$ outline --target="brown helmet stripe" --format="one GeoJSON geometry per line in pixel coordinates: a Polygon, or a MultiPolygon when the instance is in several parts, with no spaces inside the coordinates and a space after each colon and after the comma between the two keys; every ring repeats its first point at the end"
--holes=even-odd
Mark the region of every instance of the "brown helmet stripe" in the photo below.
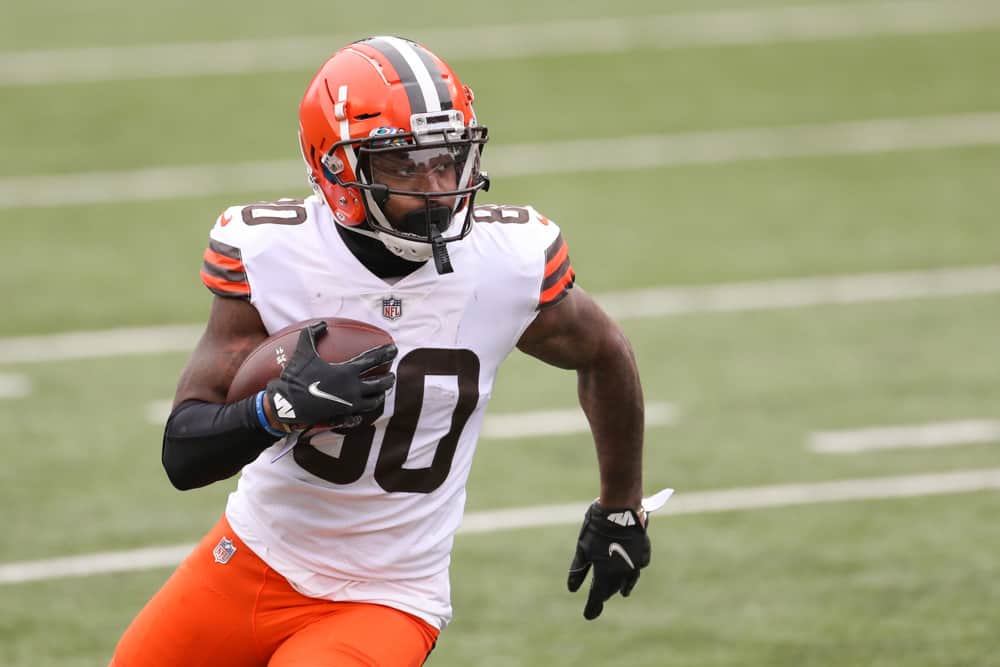
{"type": "Polygon", "coordinates": [[[450,92],[441,70],[428,51],[415,43],[414,49],[427,69],[436,89],[442,111],[453,109],[453,105],[450,92]]]}
{"type": "Polygon", "coordinates": [[[360,43],[371,47],[388,60],[398,75],[406,90],[412,113],[436,112],[453,108],[451,95],[441,67],[431,54],[419,44],[404,38],[389,36],[379,36],[364,40],[360,43]]]}
{"type": "Polygon", "coordinates": [[[375,49],[387,59],[395,70],[406,92],[410,106],[411,114],[418,113],[423,113],[428,111],[420,84],[412,69],[402,55],[394,46],[384,39],[378,38],[371,38],[362,42],[362,43],[375,49]]]}

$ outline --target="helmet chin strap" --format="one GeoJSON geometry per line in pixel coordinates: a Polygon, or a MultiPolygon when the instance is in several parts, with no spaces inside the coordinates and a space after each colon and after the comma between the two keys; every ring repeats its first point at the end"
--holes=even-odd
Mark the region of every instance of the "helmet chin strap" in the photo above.
{"type": "MultiPolygon", "coordinates": [[[[442,239],[442,232],[446,232],[452,225],[454,214],[448,207],[441,205],[434,205],[412,211],[402,218],[401,224],[405,229],[425,226],[429,222],[431,242],[421,241],[413,241],[375,230],[354,226],[345,226],[348,230],[378,240],[393,254],[405,260],[413,262],[424,262],[433,257],[437,273],[442,274],[452,273],[453,269],[445,243],[442,239]]],[[[381,225],[396,228],[388,220],[370,191],[366,188],[362,194],[367,200],[369,214],[381,225]]]]}
{"type": "Polygon", "coordinates": [[[453,272],[453,269],[447,248],[447,244],[441,239],[441,234],[436,227],[432,227],[431,233],[432,241],[431,247],[433,260],[438,274],[447,274],[453,272]]]}
{"type": "MultiPolygon", "coordinates": [[[[445,243],[442,239],[441,229],[448,230],[452,221],[453,213],[450,208],[439,204],[435,204],[430,206],[412,211],[406,214],[401,222],[403,228],[408,229],[426,225],[431,239],[430,248],[430,255],[434,261],[436,270],[440,275],[454,272],[445,243]]],[[[419,243],[426,248],[428,244],[419,243]]]]}

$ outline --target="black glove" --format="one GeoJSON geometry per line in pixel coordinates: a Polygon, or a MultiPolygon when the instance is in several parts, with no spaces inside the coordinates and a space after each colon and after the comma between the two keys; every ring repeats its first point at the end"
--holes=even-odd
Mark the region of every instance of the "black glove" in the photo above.
{"type": "Polygon", "coordinates": [[[270,401],[276,420],[295,429],[321,424],[334,426],[343,425],[355,425],[361,422],[364,414],[381,412],[386,392],[394,385],[395,377],[391,372],[362,378],[363,374],[393,359],[397,353],[396,345],[389,344],[370,350],[342,363],[328,363],[317,355],[315,340],[326,331],[326,322],[320,321],[303,329],[300,333],[295,351],[279,378],[268,382],[266,389],[266,399],[270,401]]]}
{"type": "Polygon", "coordinates": [[[575,555],[570,566],[567,583],[570,593],[579,590],[592,564],[594,571],[591,585],[583,616],[590,621],[601,614],[604,602],[618,591],[624,598],[630,594],[640,575],[640,570],[650,563],[651,547],[645,526],[633,509],[604,509],[595,501],[587,510],[578,539],[575,555]]]}

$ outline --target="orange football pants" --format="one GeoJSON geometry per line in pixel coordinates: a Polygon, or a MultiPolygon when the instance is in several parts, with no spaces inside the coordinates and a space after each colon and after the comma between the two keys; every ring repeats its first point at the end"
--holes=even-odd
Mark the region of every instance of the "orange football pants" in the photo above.
{"type": "Polygon", "coordinates": [[[109,667],[316,667],[337,666],[420,667],[433,647],[439,632],[423,620],[399,610],[376,604],[329,601],[307,597],[294,590],[287,581],[252,552],[236,535],[223,517],[135,618],[120,640],[109,667]],[[213,552],[224,536],[236,547],[227,563],[216,562],[213,552]]]}

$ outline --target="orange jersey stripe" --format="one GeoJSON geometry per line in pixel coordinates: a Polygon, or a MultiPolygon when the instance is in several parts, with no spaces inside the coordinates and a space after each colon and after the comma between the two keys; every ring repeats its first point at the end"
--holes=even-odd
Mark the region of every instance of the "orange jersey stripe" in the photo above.
{"type": "Polygon", "coordinates": [[[568,245],[563,241],[555,255],[545,264],[544,277],[547,277],[559,269],[568,256],[568,245]]]}
{"type": "Polygon", "coordinates": [[[220,254],[210,248],[206,248],[204,255],[204,260],[210,264],[226,270],[241,272],[245,272],[245,267],[240,260],[220,254]]]}
{"type": "Polygon", "coordinates": [[[212,291],[218,293],[222,293],[233,296],[249,296],[250,292],[250,285],[246,282],[237,282],[226,280],[213,276],[202,270],[200,274],[203,283],[212,291]]]}
{"type": "Polygon", "coordinates": [[[553,302],[572,286],[575,279],[575,274],[571,267],[561,279],[549,288],[542,292],[540,298],[539,305],[544,306],[553,302]]]}

